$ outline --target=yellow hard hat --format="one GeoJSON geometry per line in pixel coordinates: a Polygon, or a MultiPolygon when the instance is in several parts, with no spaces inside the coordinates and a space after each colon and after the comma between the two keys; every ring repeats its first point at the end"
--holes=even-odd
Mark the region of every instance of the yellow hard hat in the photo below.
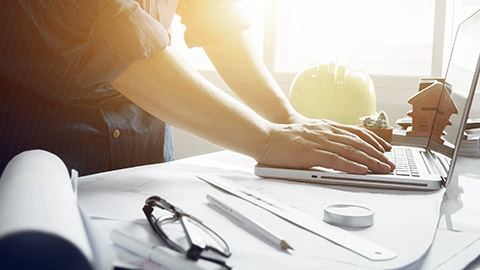
{"type": "Polygon", "coordinates": [[[376,99],[374,85],[370,76],[360,68],[346,63],[331,62],[329,63],[321,63],[310,66],[298,73],[294,79],[290,90],[289,99],[294,108],[300,113],[307,117],[321,119],[327,119],[346,124],[359,125],[363,122],[358,118],[368,115],[373,115],[376,111],[376,99]]]}

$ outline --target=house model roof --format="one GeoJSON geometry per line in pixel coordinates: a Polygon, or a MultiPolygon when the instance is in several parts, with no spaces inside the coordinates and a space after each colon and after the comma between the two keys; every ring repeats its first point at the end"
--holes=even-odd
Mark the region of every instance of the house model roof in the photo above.
{"type": "MultiPolygon", "coordinates": [[[[421,107],[427,107],[436,110],[438,103],[438,101],[443,91],[441,90],[444,88],[442,83],[436,81],[435,83],[414,95],[408,101],[408,103],[414,105],[418,105],[421,107]]],[[[442,101],[439,106],[439,111],[440,111],[449,115],[458,113],[458,109],[448,93],[447,95],[443,95],[442,101]]]]}

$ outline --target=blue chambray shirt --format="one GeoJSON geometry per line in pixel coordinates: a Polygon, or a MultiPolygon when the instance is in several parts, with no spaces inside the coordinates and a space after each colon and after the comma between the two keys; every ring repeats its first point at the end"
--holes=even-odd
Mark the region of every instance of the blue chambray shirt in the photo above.
{"type": "Polygon", "coordinates": [[[76,169],[83,175],[109,170],[174,160],[173,141],[170,126],[150,115],[124,97],[109,84],[136,60],[149,57],[164,49],[170,42],[168,30],[175,12],[182,16],[182,22],[188,27],[184,37],[190,47],[203,45],[249,26],[249,21],[235,1],[211,0],[172,0],[78,0],[74,1],[54,0],[5,0],[0,2],[0,105],[0,172],[14,155],[29,149],[42,149],[55,153],[66,163],[67,167],[76,169]]]}

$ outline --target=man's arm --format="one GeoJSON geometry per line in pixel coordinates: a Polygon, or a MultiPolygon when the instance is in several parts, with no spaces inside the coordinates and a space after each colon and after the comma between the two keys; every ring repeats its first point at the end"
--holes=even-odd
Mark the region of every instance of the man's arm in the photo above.
{"type": "Polygon", "coordinates": [[[152,115],[223,147],[251,156],[259,162],[271,165],[298,168],[306,168],[319,165],[353,173],[365,174],[368,168],[376,172],[388,172],[390,168],[380,151],[356,137],[335,133],[330,127],[307,123],[286,125],[272,123],[264,119],[211,84],[189,65],[172,49],[172,48],[168,48],[149,58],[136,61],[111,84],[121,93],[152,115]]]}
{"type": "Polygon", "coordinates": [[[259,56],[247,31],[248,30],[244,30],[233,33],[227,37],[215,41],[207,44],[203,48],[214,65],[217,71],[233,91],[250,107],[266,119],[275,123],[293,123],[291,117],[297,114],[271,75],[259,56]]]}
{"type": "Polygon", "coordinates": [[[261,156],[262,147],[266,143],[268,136],[268,127],[267,122],[252,111],[218,89],[201,75],[192,67],[170,46],[164,50],[148,59],[137,60],[111,84],[129,99],[154,116],[177,127],[224,147],[246,154],[255,158],[261,156]]]}
{"type": "Polygon", "coordinates": [[[340,134],[351,136],[357,136],[380,151],[390,150],[391,146],[375,134],[365,129],[352,126],[338,124],[332,121],[308,119],[297,113],[292,106],[259,57],[248,34],[247,29],[233,33],[229,36],[204,45],[204,49],[219,73],[234,92],[250,107],[265,118],[275,123],[306,123],[323,125],[328,125],[328,129],[340,134]]]}

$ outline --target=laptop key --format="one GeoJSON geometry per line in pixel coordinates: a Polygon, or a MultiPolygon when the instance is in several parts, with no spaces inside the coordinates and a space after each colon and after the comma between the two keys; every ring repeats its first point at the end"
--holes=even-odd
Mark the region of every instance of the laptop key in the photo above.
{"type": "Polygon", "coordinates": [[[414,159],[412,153],[410,149],[401,149],[397,148],[393,150],[395,150],[390,153],[394,162],[396,166],[396,168],[393,173],[393,174],[401,176],[407,176],[420,177],[420,175],[417,167],[414,161],[414,159]]]}

